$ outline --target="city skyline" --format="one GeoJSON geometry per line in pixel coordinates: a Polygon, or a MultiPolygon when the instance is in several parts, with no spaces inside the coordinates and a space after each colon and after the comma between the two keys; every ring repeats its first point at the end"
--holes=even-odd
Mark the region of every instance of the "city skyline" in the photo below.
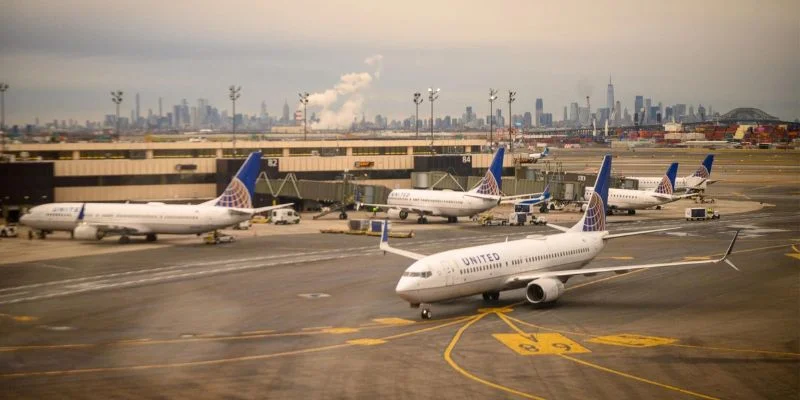
{"type": "MultiPolygon", "coordinates": [[[[125,92],[121,116],[135,108],[134,93],[140,93],[140,117],[149,109],[157,110],[159,97],[166,105],[203,98],[225,110],[227,88],[233,81],[244,88],[236,109],[251,115],[258,114],[263,100],[271,115],[278,115],[285,99],[295,99],[297,91],[324,94],[341,83],[343,76],[370,76],[351,104],[352,115],[378,115],[401,120],[414,112],[411,94],[434,85],[443,89],[434,114],[460,116],[466,106],[473,106],[478,116],[485,114],[488,87],[517,91],[516,109],[534,111],[537,97],[545,100],[543,111],[560,118],[563,107],[576,102],[582,107],[588,94],[595,109],[606,105],[609,73],[613,76],[614,97],[633,114],[633,97],[639,94],[665,104],[712,104],[721,114],[737,107],[757,107],[786,121],[800,117],[800,105],[793,94],[799,91],[797,43],[798,28],[791,19],[800,9],[794,2],[740,3],[707,2],[699,10],[691,1],[641,7],[635,2],[615,3],[615,7],[599,7],[592,2],[530,4],[513,1],[490,5],[456,2],[427,3],[414,1],[403,7],[382,6],[367,10],[355,3],[332,5],[310,1],[290,6],[239,1],[216,16],[192,13],[193,23],[181,22],[182,7],[146,1],[115,4],[85,1],[78,4],[44,7],[13,1],[0,19],[5,40],[1,45],[3,80],[12,86],[6,94],[6,125],[31,123],[37,117],[43,120],[101,120],[114,109],[107,92],[120,89],[125,92]],[[495,14],[503,8],[512,8],[528,18],[512,24],[495,14]],[[431,12],[413,14],[410,23],[401,23],[406,9],[425,9],[431,12]],[[335,25],[326,14],[334,12],[339,20],[335,25]],[[46,16],[60,20],[59,27],[49,23],[46,16]],[[440,18],[456,11],[459,18],[440,18]],[[433,39],[426,31],[436,29],[433,39]],[[155,16],[146,11],[159,8],[155,16]],[[294,29],[302,20],[303,30],[294,29]]],[[[352,97],[341,93],[329,109],[337,113],[352,97]]],[[[309,114],[323,109],[309,102],[309,114]]],[[[429,118],[423,104],[419,118],[429,118]]]]}

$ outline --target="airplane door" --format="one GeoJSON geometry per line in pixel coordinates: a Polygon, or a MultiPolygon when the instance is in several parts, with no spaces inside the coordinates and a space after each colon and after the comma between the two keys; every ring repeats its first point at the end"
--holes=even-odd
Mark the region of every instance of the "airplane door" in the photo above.
{"type": "Polygon", "coordinates": [[[441,264],[443,268],[445,275],[446,286],[452,286],[454,282],[455,269],[453,263],[449,261],[441,261],[441,264]]]}

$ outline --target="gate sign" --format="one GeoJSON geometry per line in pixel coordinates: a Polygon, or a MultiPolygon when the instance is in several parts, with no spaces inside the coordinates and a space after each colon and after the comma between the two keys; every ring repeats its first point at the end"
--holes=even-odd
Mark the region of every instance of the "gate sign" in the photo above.
{"type": "Polygon", "coordinates": [[[267,165],[268,167],[277,168],[279,165],[279,159],[277,158],[268,158],[267,161],[267,165]]]}
{"type": "Polygon", "coordinates": [[[466,164],[470,164],[471,162],[471,156],[469,155],[466,155],[462,156],[462,163],[466,164]]]}

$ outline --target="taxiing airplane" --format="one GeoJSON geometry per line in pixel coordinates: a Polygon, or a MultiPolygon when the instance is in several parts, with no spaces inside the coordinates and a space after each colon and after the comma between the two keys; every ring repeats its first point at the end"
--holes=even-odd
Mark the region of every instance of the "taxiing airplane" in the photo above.
{"type": "Polygon", "coordinates": [[[417,222],[422,224],[427,223],[427,216],[435,216],[446,217],[449,222],[457,222],[458,217],[477,215],[497,206],[502,201],[531,196],[529,195],[501,196],[503,159],[505,149],[501,145],[496,152],[486,174],[475,188],[466,192],[462,192],[443,190],[397,189],[391,191],[388,197],[387,204],[371,204],[359,203],[358,207],[364,207],[386,209],[389,217],[404,220],[412,213],[419,215],[417,222]]]}
{"type": "MultiPolygon", "coordinates": [[[[714,154],[708,154],[695,172],[688,176],[677,178],[675,182],[675,191],[690,191],[705,190],[707,186],[718,181],[710,180],[711,172],[714,159],[714,154]]],[[[657,177],[626,177],[632,179],[637,179],[639,182],[638,190],[654,190],[661,182],[661,178],[657,177]]]]}
{"type": "Polygon", "coordinates": [[[154,202],[143,204],[115,203],[52,203],[33,207],[30,212],[22,217],[20,222],[39,232],[41,238],[54,231],[71,231],[76,239],[99,240],[108,235],[120,235],[119,243],[129,243],[130,236],[143,235],[149,241],[157,241],[157,234],[200,234],[231,226],[249,219],[255,214],[289,206],[291,203],[259,208],[252,208],[252,200],[260,167],[261,152],[255,152],[250,154],[221,196],[217,198],[198,205],[177,205],[154,202]]]}
{"type": "Polygon", "coordinates": [[[529,160],[532,160],[533,164],[538,162],[538,160],[545,158],[549,156],[549,148],[545,147],[543,151],[539,153],[530,153],[528,156],[529,160]]]}
{"type": "MultiPolygon", "coordinates": [[[[609,189],[608,206],[608,213],[618,210],[627,210],[629,215],[634,215],[637,210],[646,209],[654,207],[659,209],[662,205],[676,201],[684,198],[696,196],[696,193],[677,195],[674,194],[674,183],[678,167],[678,163],[672,163],[656,188],[652,190],[642,190],[620,189],[613,188],[609,189]]],[[[593,190],[593,187],[586,187],[585,192],[585,198],[588,200],[593,190]]]]}
{"type": "Polygon", "coordinates": [[[556,301],[565,291],[565,284],[570,277],[577,275],[590,275],[609,272],[623,273],[631,270],[725,262],[738,270],[727,257],[731,254],[738,231],[721,259],[671,262],[582,269],[605,247],[606,240],[674,229],[667,228],[616,234],[610,234],[606,229],[606,203],[608,199],[608,180],[611,168],[611,155],[606,155],[595,185],[596,191],[591,194],[588,206],[582,218],[571,228],[548,225],[564,232],[552,235],[530,235],[523,239],[450,250],[431,255],[424,255],[391,247],[388,242],[388,223],[384,223],[379,249],[416,260],[403,274],[396,286],[396,293],[414,308],[422,306],[421,315],[424,320],[432,317],[429,304],[473,295],[482,294],[485,301],[498,300],[501,291],[526,288],[525,295],[529,303],[536,304],[556,301]]]}

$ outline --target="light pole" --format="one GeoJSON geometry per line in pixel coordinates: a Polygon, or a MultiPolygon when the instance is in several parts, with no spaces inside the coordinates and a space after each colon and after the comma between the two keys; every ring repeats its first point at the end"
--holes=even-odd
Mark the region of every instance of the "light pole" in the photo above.
{"type": "Polygon", "coordinates": [[[415,121],[416,137],[417,139],[419,136],[419,128],[418,123],[419,119],[418,114],[419,116],[419,104],[420,104],[425,100],[421,97],[421,93],[417,92],[412,96],[414,96],[413,101],[415,103],[416,113],[415,121]]]}
{"type": "Polygon", "coordinates": [[[4,96],[5,92],[9,87],[9,85],[1,81],[0,86],[0,131],[5,132],[5,117],[4,96]]]}
{"type": "Polygon", "coordinates": [[[299,93],[300,102],[302,103],[304,108],[303,112],[304,122],[304,141],[306,141],[307,137],[307,117],[306,112],[308,101],[309,93],[305,92],[306,93],[299,93]]]}
{"type": "Polygon", "coordinates": [[[493,101],[497,99],[497,90],[490,88],[489,94],[490,94],[489,100],[490,106],[489,118],[490,126],[489,133],[490,149],[494,148],[493,147],[493,101]]]}
{"type": "Polygon", "coordinates": [[[233,146],[234,158],[238,157],[237,156],[236,137],[236,133],[235,129],[236,125],[236,112],[235,105],[236,101],[240,96],[241,86],[236,87],[234,84],[229,87],[229,97],[232,102],[233,113],[232,114],[232,124],[233,146]]]}
{"type": "Polygon", "coordinates": [[[117,139],[119,139],[120,133],[120,119],[119,112],[122,101],[123,92],[121,90],[111,91],[112,100],[116,105],[116,121],[115,119],[116,127],[116,133],[117,139]]]}
{"type": "Polygon", "coordinates": [[[442,90],[438,88],[436,89],[428,88],[429,95],[428,97],[431,104],[431,117],[430,121],[431,135],[431,147],[433,146],[434,140],[434,123],[433,104],[436,99],[438,99],[438,93],[442,90]]]}
{"type": "Polygon", "coordinates": [[[515,100],[516,91],[509,91],[509,96],[508,100],[509,108],[509,148],[513,148],[512,131],[513,120],[513,116],[511,110],[511,105],[515,100]]]}

